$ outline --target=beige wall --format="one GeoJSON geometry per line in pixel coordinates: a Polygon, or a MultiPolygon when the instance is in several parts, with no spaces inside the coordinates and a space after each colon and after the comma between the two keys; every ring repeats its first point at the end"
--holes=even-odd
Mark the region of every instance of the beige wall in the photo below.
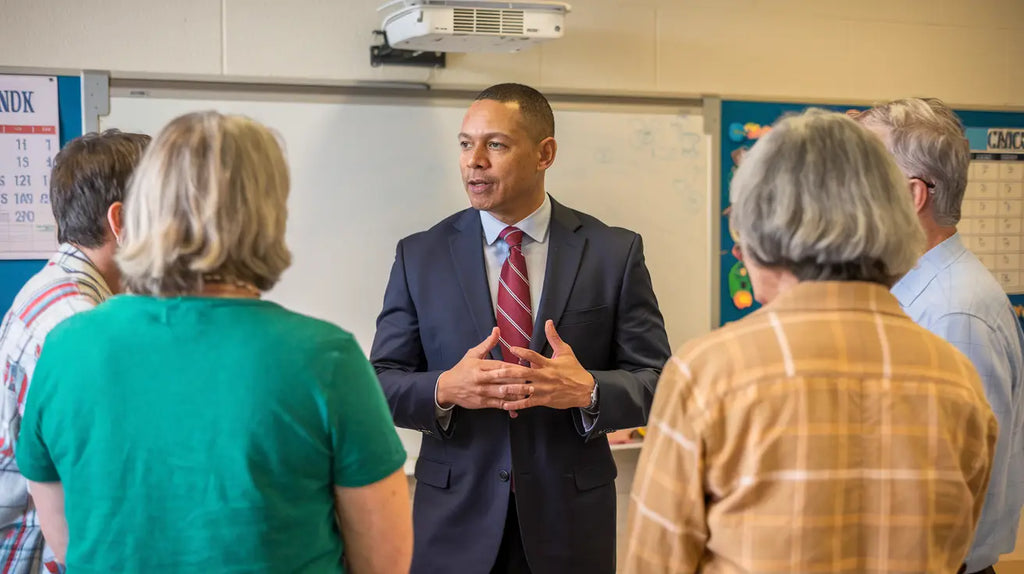
{"type": "MultiPolygon", "coordinates": [[[[434,71],[395,67],[371,68],[368,53],[379,19],[375,0],[0,0],[0,66],[110,70],[115,77],[154,77],[256,79],[285,82],[419,81],[437,86],[478,87],[500,81],[522,81],[550,91],[682,95],[716,95],[762,99],[869,101],[909,95],[934,95],[960,106],[1024,108],[1024,0],[575,0],[562,40],[515,55],[449,55],[447,69],[434,71]]],[[[1024,561],[1024,543],[1013,557],[1024,561]]]]}
{"type": "Polygon", "coordinates": [[[958,105],[995,107],[1024,105],[1024,0],[576,0],[564,39],[515,55],[450,55],[447,69],[371,68],[367,57],[373,29],[380,25],[374,0],[0,0],[0,66],[109,69],[117,76],[146,76],[258,78],[280,81],[341,82],[393,80],[427,81],[436,86],[477,87],[503,80],[523,81],[548,90],[629,93],[703,94],[770,99],[868,101],[904,95],[936,95],[958,105]]]}

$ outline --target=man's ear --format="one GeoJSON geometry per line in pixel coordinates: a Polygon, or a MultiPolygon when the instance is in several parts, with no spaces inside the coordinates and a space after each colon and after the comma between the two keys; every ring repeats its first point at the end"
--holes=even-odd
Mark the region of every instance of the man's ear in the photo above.
{"type": "Polygon", "coordinates": [[[931,195],[927,186],[923,181],[916,179],[911,179],[909,182],[912,201],[915,208],[915,212],[919,214],[923,211],[931,195]]]}
{"type": "Polygon", "coordinates": [[[119,201],[113,203],[109,206],[106,214],[108,225],[118,244],[120,244],[123,231],[123,203],[119,201]]]}
{"type": "Polygon", "coordinates": [[[557,151],[557,143],[553,137],[547,137],[539,143],[540,154],[539,157],[538,171],[544,171],[550,167],[554,162],[557,151]]]}

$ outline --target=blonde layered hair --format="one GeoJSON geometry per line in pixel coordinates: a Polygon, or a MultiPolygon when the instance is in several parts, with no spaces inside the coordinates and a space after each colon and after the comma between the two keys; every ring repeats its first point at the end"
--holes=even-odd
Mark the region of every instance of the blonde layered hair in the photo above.
{"type": "Polygon", "coordinates": [[[292,260],[284,240],[287,215],[286,203],[289,190],[289,171],[279,142],[269,129],[249,118],[208,111],[184,115],[170,122],[150,145],[133,176],[125,204],[125,241],[116,256],[129,292],[164,296],[192,294],[203,290],[205,276],[218,275],[222,280],[248,282],[263,290],[271,289],[292,260]]]}
{"type": "Polygon", "coordinates": [[[747,154],[732,180],[730,222],[745,257],[751,257],[762,266],[787,270],[801,280],[869,281],[890,286],[914,266],[925,242],[904,177],[879,139],[844,115],[814,109],[782,119],[747,154]]]}

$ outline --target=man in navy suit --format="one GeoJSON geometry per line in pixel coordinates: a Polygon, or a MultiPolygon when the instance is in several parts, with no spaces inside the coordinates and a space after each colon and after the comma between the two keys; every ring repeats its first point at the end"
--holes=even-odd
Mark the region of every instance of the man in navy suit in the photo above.
{"type": "Polygon", "coordinates": [[[413,573],[613,573],[615,568],[616,469],[605,435],[610,431],[645,425],[660,370],[671,353],[645,261],[640,236],[559,204],[545,192],[545,173],[555,160],[554,118],[547,100],[536,90],[519,84],[500,84],[480,93],[465,115],[459,137],[462,176],[471,207],[399,242],[370,355],[398,425],[424,433],[415,473],[413,573]]]}

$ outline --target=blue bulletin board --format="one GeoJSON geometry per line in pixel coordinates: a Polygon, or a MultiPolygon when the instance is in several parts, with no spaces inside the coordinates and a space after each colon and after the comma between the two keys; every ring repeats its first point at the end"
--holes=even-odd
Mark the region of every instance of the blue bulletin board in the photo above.
{"type": "MultiPolygon", "coordinates": [[[[59,136],[61,148],[70,140],[82,135],[83,123],[82,98],[82,78],[75,76],[58,76],[59,136]]],[[[0,315],[6,314],[15,296],[25,282],[45,265],[45,260],[0,260],[0,315]]]]}
{"type": "MultiPolygon", "coordinates": [[[[852,109],[863,109],[863,106],[826,106],[822,105],[735,101],[723,101],[721,111],[721,201],[719,251],[715,255],[719,257],[720,325],[737,320],[757,309],[759,305],[754,299],[745,270],[731,252],[734,242],[728,224],[729,189],[736,162],[742,160],[742,149],[751,147],[772,123],[786,113],[798,113],[812,106],[842,112],[852,109]]],[[[1018,172],[1024,171],[1024,132],[1015,141],[1013,128],[1024,128],[1024,114],[1007,112],[957,111],[966,128],[972,151],[972,165],[975,160],[990,160],[989,164],[999,166],[1019,165],[1018,172]],[[1001,147],[993,151],[992,146],[1001,147]]],[[[1020,269],[1017,275],[994,272],[1007,289],[1009,297],[1018,315],[1024,322],[1024,269],[1020,269]]],[[[1019,175],[1022,185],[1010,184],[1017,194],[1024,185],[1024,176],[1019,175]]],[[[966,201],[971,200],[973,187],[969,187],[966,201]]],[[[1024,261],[1024,252],[1018,258],[1024,261]]]]}
{"type": "Polygon", "coordinates": [[[793,104],[735,101],[723,101],[721,109],[721,199],[720,226],[719,272],[720,307],[719,311],[720,325],[735,321],[756,310],[760,305],[755,301],[745,269],[732,253],[734,241],[729,229],[728,214],[730,183],[738,161],[742,159],[743,150],[750,148],[777,119],[788,113],[798,113],[810,107],[818,107],[844,113],[847,109],[862,109],[855,106],[812,106],[808,104],[793,104]]]}

